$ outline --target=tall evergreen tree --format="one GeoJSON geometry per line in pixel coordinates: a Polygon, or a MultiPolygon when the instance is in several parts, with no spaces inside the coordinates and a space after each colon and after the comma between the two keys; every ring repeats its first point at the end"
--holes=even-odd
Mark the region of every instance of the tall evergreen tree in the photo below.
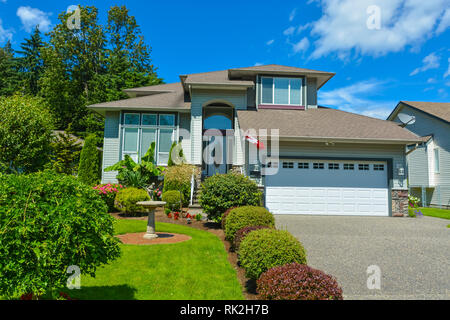
{"type": "Polygon", "coordinates": [[[86,184],[90,185],[94,185],[99,182],[100,178],[100,164],[99,151],[97,150],[96,141],[97,139],[95,135],[91,134],[86,139],[83,147],[81,152],[79,165],[78,172],[78,178],[86,184]]]}
{"type": "Polygon", "coordinates": [[[41,55],[41,50],[44,45],[39,28],[36,27],[32,35],[21,44],[21,50],[16,52],[21,56],[17,58],[18,66],[22,82],[23,93],[27,94],[36,95],[39,91],[38,82],[43,73],[43,61],[41,55]]]}
{"type": "Polygon", "coordinates": [[[14,51],[12,48],[10,41],[8,41],[4,47],[0,49],[0,96],[9,96],[13,94],[19,90],[19,74],[16,61],[14,57],[14,51]]]}

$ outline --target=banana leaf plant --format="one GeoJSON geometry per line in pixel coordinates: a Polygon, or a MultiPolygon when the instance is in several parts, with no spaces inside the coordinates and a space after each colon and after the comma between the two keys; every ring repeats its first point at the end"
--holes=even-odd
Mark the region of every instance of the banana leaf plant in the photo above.
{"type": "Polygon", "coordinates": [[[125,155],[125,159],[105,169],[105,172],[116,171],[118,172],[117,178],[119,182],[129,187],[146,188],[157,181],[158,177],[162,175],[164,168],[155,164],[155,150],[156,144],[153,142],[145,155],[141,159],[141,163],[136,163],[129,155],[125,155]]]}

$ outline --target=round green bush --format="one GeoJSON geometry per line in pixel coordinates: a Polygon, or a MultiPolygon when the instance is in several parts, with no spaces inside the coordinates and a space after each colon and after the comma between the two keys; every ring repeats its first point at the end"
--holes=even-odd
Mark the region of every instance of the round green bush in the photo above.
{"type": "Polygon", "coordinates": [[[232,245],[232,249],[237,251],[238,250],[241,243],[248,234],[253,231],[258,230],[270,228],[271,227],[265,226],[248,226],[250,227],[245,227],[237,231],[234,238],[232,245]]]}
{"type": "Polygon", "coordinates": [[[251,226],[261,226],[274,227],[275,223],[274,217],[268,210],[263,207],[245,206],[246,207],[241,207],[231,210],[230,214],[227,216],[225,228],[225,235],[227,240],[233,242],[236,232],[240,229],[251,226]]]}
{"type": "Polygon", "coordinates": [[[226,220],[227,217],[231,211],[237,208],[238,207],[232,207],[234,208],[227,209],[223,215],[222,214],[221,223],[222,229],[225,230],[226,220]]]}
{"type": "Polygon", "coordinates": [[[47,108],[45,103],[41,98],[18,95],[9,97],[0,97],[0,164],[1,162],[7,171],[15,171],[28,173],[37,171],[43,168],[50,159],[51,150],[52,132],[54,125],[52,117],[47,108]]]}
{"type": "Polygon", "coordinates": [[[124,213],[128,215],[134,215],[140,213],[145,213],[145,209],[142,207],[135,204],[142,201],[149,201],[150,197],[145,190],[131,187],[124,189],[118,191],[115,200],[115,206],[119,209],[124,213]]]}
{"type": "Polygon", "coordinates": [[[240,259],[241,265],[245,270],[247,277],[255,280],[259,278],[262,273],[274,267],[296,262],[300,264],[306,264],[306,253],[301,243],[287,231],[283,231],[272,229],[263,229],[250,232],[241,243],[238,251],[240,259]]]}
{"type": "Polygon", "coordinates": [[[272,268],[261,275],[257,282],[257,289],[260,299],[265,300],[343,300],[343,292],[335,278],[319,270],[314,269],[308,266],[296,263],[284,265],[272,268]]]}
{"type": "Polygon", "coordinates": [[[67,272],[69,266],[78,266],[83,275],[95,276],[96,269],[101,265],[106,264],[120,256],[119,240],[114,237],[114,219],[107,212],[107,206],[93,189],[73,177],[47,171],[28,175],[2,175],[0,181],[0,279],[0,296],[12,298],[27,294],[33,294],[38,297],[47,292],[65,287],[69,276],[67,272]]]}
{"type": "Polygon", "coordinates": [[[199,201],[204,211],[208,215],[208,219],[212,220],[219,223],[223,214],[227,209],[234,207],[246,206],[248,205],[257,206],[261,205],[262,195],[256,183],[247,177],[241,174],[229,173],[230,174],[217,175],[207,178],[201,186],[199,201]]]}
{"type": "Polygon", "coordinates": [[[163,193],[162,197],[162,201],[166,202],[166,207],[173,211],[181,210],[182,199],[182,195],[179,191],[173,190],[169,191],[167,191],[163,193]]]}

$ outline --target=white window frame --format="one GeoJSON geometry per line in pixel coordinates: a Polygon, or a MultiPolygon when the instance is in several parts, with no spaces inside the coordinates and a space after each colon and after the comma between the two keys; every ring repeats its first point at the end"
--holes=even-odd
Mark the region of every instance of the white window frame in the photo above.
{"type": "Polygon", "coordinates": [[[434,148],[433,152],[434,162],[434,172],[435,174],[439,174],[440,172],[440,149],[438,148],[434,148]]]}
{"type": "Polygon", "coordinates": [[[303,106],[302,101],[303,103],[303,96],[304,78],[298,78],[278,77],[261,77],[261,84],[260,97],[261,105],[279,105],[275,103],[275,79],[289,79],[288,96],[288,104],[286,105],[293,106],[303,106]],[[301,83],[300,88],[300,103],[298,104],[291,104],[291,80],[300,80],[301,83]],[[272,79],[272,103],[264,103],[263,100],[263,79],[272,79]]]}
{"type": "MultiPolygon", "coordinates": [[[[148,151],[147,150],[143,151],[141,150],[142,138],[142,129],[155,129],[155,158],[157,165],[164,166],[168,163],[161,163],[159,155],[160,154],[159,150],[160,132],[161,129],[172,129],[172,144],[175,140],[177,131],[178,131],[177,116],[175,113],[154,113],[156,112],[148,113],[144,112],[140,113],[134,112],[123,112],[122,133],[122,144],[121,148],[122,156],[122,161],[127,154],[131,156],[137,154],[137,159],[140,163],[141,157],[145,154],[141,154],[148,151]],[[137,147],[138,147],[137,153],[128,152],[124,150],[125,146],[125,132],[127,128],[133,128],[138,129],[137,147]],[[132,114],[139,115],[140,123],[141,124],[137,125],[125,124],[125,118],[127,114],[132,114]],[[160,115],[171,115],[174,119],[174,126],[166,125],[160,126],[160,115]],[[157,125],[144,125],[142,120],[144,115],[156,115],[157,119],[157,125]]],[[[164,152],[161,154],[169,154],[169,152],[164,152]]]]}

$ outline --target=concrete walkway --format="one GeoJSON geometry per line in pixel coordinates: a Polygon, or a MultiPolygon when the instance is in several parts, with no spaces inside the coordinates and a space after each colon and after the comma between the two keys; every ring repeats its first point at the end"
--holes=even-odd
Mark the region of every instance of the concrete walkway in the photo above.
{"type": "Polygon", "coordinates": [[[446,228],[450,220],[425,217],[415,219],[407,218],[347,217],[329,216],[317,216],[277,215],[276,219],[278,228],[288,230],[302,242],[307,252],[308,262],[310,266],[324,271],[336,277],[343,289],[346,299],[443,299],[450,300],[450,229],[446,228]],[[381,290],[369,290],[367,286],[368,275],[367,268],[373,265],[379,266],[381,273],[381,290]]]}

